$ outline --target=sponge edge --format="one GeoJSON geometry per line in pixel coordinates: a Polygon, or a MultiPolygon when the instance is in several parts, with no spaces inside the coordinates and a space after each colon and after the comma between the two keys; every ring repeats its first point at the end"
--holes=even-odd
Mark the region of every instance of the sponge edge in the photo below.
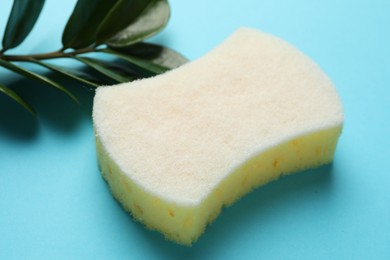
{"type": "Polygon", "coordinates": [[[211,223],[219,214],[223,206],[230,205],[241,197],[255,188],[278,178],[283,174],[291,174],[298,171],[330,163],[332,160],[338,137],[341,132],[341,127],[334,127],[290,140],[272,148],[251,158],[234,171],[213,190],[203,202],[195,206],[180,205],[170,201],[162,199],[152,193],[146,191],[127,176],[110,157],[103,147],[99,137],[96,138],[98,160],[101,172],[115,198],[120,202],[124,209],[131,213],[135,219],[144,224],[150,229],[162,232],[167,239],[175,241],[180,244],[189,245],[196,241],[204,231],[207,224],[211,223]]]}
{"type": "Polygon", "coordinates": [[[282,175],[332,162],[337,141],[341,132],[343,119],[341,103],[332,83],[312,61],[289,44],[275,37],[250,29],[240,29],[221,45],[201,59],[154,78],[98,89],[95,97],[93,115],[96,136],[97,154],[100,169],[114,196],[134,217],[150,228],[162,232],[166,237],[179,243],[189,245],[203,233],[206,225],[218,215],[223,205],[229,205],[249,191],[282,175]]]}

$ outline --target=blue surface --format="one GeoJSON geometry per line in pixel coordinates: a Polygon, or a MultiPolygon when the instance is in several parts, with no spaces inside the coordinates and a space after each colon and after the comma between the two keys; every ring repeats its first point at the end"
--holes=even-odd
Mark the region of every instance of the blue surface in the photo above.
{"type": "MultiPolygon", "coordinates": [[[[338,146],[333,165],[287,177],[252,192],[233,206],[226,209],[193,247],[188,248],[165,241],[160,234],[145,229],[129,217],[112,197],[100,175],[96,164],[94,140],[91,118],[92,94],[75,85],[70,87],[83,102],[80,106],[74,105],[68,98],[54,90],[31,82],[0,69],[0,81],[16,89],[36,107],[39,116],[34,118],[5,97],[0,94],[0,259],[253,259],[390,259],[390,33],[390,1],[384,0],[259,1],[255,0],[227,1],[172,1],[172,18],[166,30],[151,40],[171,47],[184,54],[192,60],[202,56],[240,26],[250,26],[275,34],[292,43],[314,59],[332,78],[342,98],[345,111],[345,127],[338,146]]],[[[75,1],[47,1],[37,25],[26,41],[15,51],[28,53],[59,49],[61,33],[75,1]]],[[[0,2],[0,36],[2,34],[11,5],[11,0],[0,2]]]]}

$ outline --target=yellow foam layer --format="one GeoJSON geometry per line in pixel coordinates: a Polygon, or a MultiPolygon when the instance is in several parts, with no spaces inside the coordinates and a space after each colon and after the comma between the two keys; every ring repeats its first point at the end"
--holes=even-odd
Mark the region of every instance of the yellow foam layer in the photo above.
{"type": "Polygon", "coordinates": [[[288,174],[329,163],[332,161],[337,142],[342,126],[340,125],[335,127],[309,133],[281,143],[247,160],[221,181],[201,203],[193,206],[183,206],[164,200],[152,193],[146,191],[127,176],[110,157],[98,136],[96,137],[98,161],[103,176],[107,182],[114,196],[133,217],[151,229],[161,231],[167,239],[173,240],[181,244],[190,245],[204,232],[206,225],[215,219],[224,205],[229,205],[253,189],[278,178],[282,175],[288,174]]]}

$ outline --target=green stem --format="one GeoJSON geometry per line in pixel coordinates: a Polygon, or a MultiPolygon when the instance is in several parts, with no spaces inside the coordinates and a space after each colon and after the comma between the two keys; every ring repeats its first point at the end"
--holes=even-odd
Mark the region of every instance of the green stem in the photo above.
{"type": "Polygon", "coordinates": [[[56,59],[54,58],[71,57],[80,54],[93,52],[97,51],[95,47],[87,47],[89,48],[84,48],[76,50],[69,52],[63,52],[63,50],[62,49],[58,51],[51,52],[39,54],[23,55],[7,55],[0,52],[0,59],[6,60],[9,61],[22,61],[20,62],[26,61],[30,61],[33,59],[37,60],[56,59]]]}

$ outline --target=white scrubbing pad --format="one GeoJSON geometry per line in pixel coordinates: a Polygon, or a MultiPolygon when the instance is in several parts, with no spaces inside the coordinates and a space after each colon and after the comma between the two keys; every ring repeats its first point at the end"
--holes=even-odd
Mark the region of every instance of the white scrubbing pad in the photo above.
{"type": "Polygon", "coordinates": [[[222,206],[231,203],[252,189],[282,175],[331,162],[343,122],[342,105],[334,87],[326,75],[307,57],[291,45],[273,36],[251,29],[239,29],[231,37],[210,53],[200,59],[157,77],[98,89],[94,100],[93,117],[96,135],[98,157],[100,168],[114,195],[134,216],[150,228],[161,231],[169,238],[184,244],[190,244],[199,237],[206,225],[217,216],[222,206]]]}

